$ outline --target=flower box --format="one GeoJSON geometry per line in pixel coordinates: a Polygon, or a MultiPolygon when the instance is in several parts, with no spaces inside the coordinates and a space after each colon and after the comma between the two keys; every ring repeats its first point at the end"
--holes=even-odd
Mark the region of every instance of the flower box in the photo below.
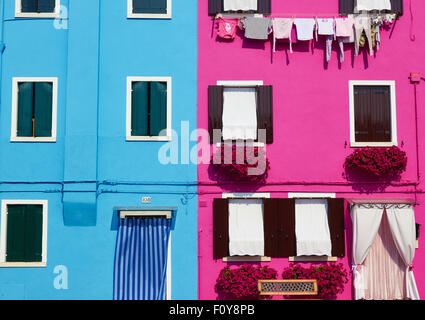
{"type": "Polygon", "coordinates": [[[400,173],[406,169],[407,161],[406,153],[394,145],[393,147],[374,147],[362,148],[355,151],[347,157],[344,164],[345,168],[357,168],[377,177],[390,177],[400,173]]]}

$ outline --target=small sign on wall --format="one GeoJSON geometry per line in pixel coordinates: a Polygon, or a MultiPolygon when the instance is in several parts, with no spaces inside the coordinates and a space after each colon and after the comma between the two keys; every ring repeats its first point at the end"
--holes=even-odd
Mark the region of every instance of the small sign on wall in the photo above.
{"type": "Polygon", "coordinates": [[[150,204],[151,202],[151,197],[142,197],[142,203],[146,204],[150,204]]]}

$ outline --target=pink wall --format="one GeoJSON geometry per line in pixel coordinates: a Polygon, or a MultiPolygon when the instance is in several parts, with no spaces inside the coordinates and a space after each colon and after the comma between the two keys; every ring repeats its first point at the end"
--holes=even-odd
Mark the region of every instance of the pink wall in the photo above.
{"type": "MultiPolygon", "coordinates": [[[[413,1],[413,29],[416,39],[412,42],[410,32],[412,26],[408,0],[404,1],[405,12],[392,30],[381,31],[381,49],[371,58],[363,48],[358,57],[354,57],[353,45],[345,45],[345,61],[341,66],[338,61],[339,49],[334,41],[331,63],[325,64],[324,40],[320,38],[318,43],[300,42],[294,45],[294,54],[289,53],[288,45],[279,45],[276,53],[272,54],[272,42],[245,40],[242,33],[232,42],[217,41],[208,12],[208,0],[199,1],[198,128],[208,128],[208,85],[215,85],[218,80],[263,80],[265,85],[273,85],[274,97],[274,143],[267,146],[267,155],[271,163],[271,168],[266,185],[259,188],[256,192],[270,192],[273,197],[287,197],[287,192],[336,192],[338,197],[351,198],[403,198],[414,199],[414,186],[405,184],[416,182],[416,156],[414,98],[413,87],[408,78],[410,72],[425,72],[424,58],[425,54],[425,5],[413,1]],[[396,85],[397,126],[398,144],[408,154],[408,168],[393,186],[361,184],[358,179],[348,180],[344,175],[343,164],[346,156],[354,150],[350,148],[349,105],[349,80],[394,80],[396,85]]],[[[238,185],[224,186],[211,179],[208,173],[208,165],[200,164],[198,168],[199,192],[199,253],[199,299],[217,299],[214,289],[215,279],[225,263],[213,260],[212,253],[212,199],[221,197],[221,192],[236,192],[242,190],[238,185]]],[[[273,15],[285,14],[338,15],[338,0],[313,1],[309,0],[287,1],[273,0],[272,5],[273,15]]],[[[421,173],[425,165],[425,140],[423,119],[425,112],[422,107],[425,103],[425,82],[418,85],[419,149],[421,173]]],[[[422,238],[415,259],[415,274],[420,295],[425,296],[425,254],[421,246],[422,238]]],[[[425,198],[422,194],[423,183],[421,179],[418,189],[418,205],[415,209],[417,223],[424,223],[425,198]]],[[[342,261],[349,270],[351,263],[351,221],[347,211],[346,222],[347,255],[342,261]]],[[[288,263],[288,259],[274,259],[268,264],[281,272],[288,263]]],[[[350,281],[340,299],[352,299],[350,281]]]]}

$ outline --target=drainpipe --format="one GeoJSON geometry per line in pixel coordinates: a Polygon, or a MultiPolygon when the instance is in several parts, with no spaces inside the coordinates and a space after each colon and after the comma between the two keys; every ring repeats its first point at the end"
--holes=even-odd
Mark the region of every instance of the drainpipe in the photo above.
{"type": "MultiPolygon", "coordinates": [[[[416,156],[417,182],[419,186],[420,180],[420,171],[419,152],[419,148],[418,127],[418,123],[417,102],[417,86],[420,82],[420,80],[425,80],[425,78],[421,77],[419,73],[411,73],[409,77],[411,84],[413,84],[414,88],[414,95],[415,117],[415,127],[416,149],[416,156]]],[[[415,204],[417,201],[417,187],[415,184],[415,204]]]]}
{"type": "Polygon", "coordinates": [[[4,38],[4,9],[5,3],[4,5],[5,0],[0,0],[0,15],[1,19],[0,26],[1,30],[0,31],[0,107],[1,105],[1,95],[2,89],[1,91],[2,85],[2,67],[3,53],[5,49],[4,38]]]}

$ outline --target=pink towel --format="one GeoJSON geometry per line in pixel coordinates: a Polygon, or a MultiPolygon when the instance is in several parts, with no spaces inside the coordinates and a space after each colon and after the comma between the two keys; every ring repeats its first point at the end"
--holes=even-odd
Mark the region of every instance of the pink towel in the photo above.
{"type": "Polygon", "coordinates": [[[225,39],[234,39],[236,34],[237,25],[239,20],[237,19],[233,19],[219,18],[217,27],[218,29],[218,37],[225,39]]]}
{"type": "Polygon", "coordinates": [[[339,37],[349,37],[353,35],[354,18],[337,18],[335,19],[336,23],[336,36],[339,37]]]}
{"type": "Polygon", "coordinates": [[[292,54],[292,39],[293,23],[294,19],[284,18],[274,18],[272,22],[273,22],[274,45],[273,51],[275,52],[276,42],[277,39],[289,39],[290,47],[290,51],[292,54]]]}

